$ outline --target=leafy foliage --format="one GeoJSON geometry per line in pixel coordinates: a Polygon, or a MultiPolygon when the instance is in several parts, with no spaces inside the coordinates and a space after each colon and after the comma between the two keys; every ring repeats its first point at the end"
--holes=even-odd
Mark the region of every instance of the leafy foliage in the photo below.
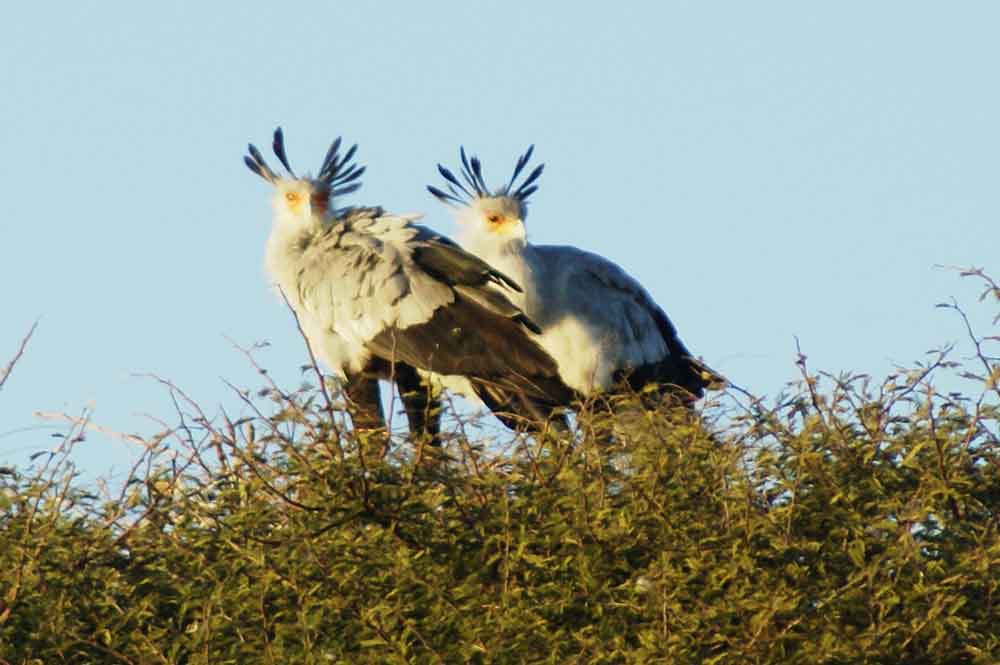
{"type": "Polygon", "coordinates": [[[993,340],[976,338],[975,370],[956,366],[942,350],[926,363],[876,382],[868,377],[812,374],[800,356],[801,382],[769,405],[734,392],[698,416],[668,408],[643,413],[635,396],[614,403],[611,416],[597,403],[580,416],[577,431],[488,445],[465,434],[468,423],[455,419],[453,440],[441,450],[343,428],[343,411],[326,393],[305,387],[289,394],[270,382],[257,396],[243,395],[258,415],[240,420],[209,419],[177,389],[179,425],[152,439],[118,495],[91,493],[76,483],[70,453],[88,423],[77,421],[60,446],[23,470],[4,469],[0,488],[0,663],[573,663],[1000,663],[1000,439],[1000,366],[985,350],[993,340]],[[939,394],[933,387],[936,375],[958,371],[985,388],[976,395],[939,394]]]}

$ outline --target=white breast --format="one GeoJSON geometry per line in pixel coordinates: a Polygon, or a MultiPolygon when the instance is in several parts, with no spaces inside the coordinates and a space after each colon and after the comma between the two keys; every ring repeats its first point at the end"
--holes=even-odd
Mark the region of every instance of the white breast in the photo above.
{"type": "Polygon", "coordinates": [[[359,340],[346,338],[335,331],[331,308],[310,307],[301,297],[298,278],[302,253],[297,233],[285,231],[277,226],[272,232],[266,247],[265,264],[272,283],[282,291],[292,307],[314,354],[334,375],[343,380],[346,374],[360,371],[368,361],[370,355],[359,340]]]}

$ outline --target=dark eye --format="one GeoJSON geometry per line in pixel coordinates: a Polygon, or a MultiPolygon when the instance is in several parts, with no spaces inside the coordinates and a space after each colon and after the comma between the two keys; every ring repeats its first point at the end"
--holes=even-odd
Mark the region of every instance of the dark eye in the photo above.
{"type": "Polygon", "coordinates": [[[297,193],[293,192],[287,192],[285,195],[286,200],[290,203],[296,202],[299,197],[297,193]]]}
{"type": "Polygon", "coordinates": [[[499,224],[504,218],[500,215],[495,213],[488,215],[487,219],[490,223],[495,224],[499,224]]]}

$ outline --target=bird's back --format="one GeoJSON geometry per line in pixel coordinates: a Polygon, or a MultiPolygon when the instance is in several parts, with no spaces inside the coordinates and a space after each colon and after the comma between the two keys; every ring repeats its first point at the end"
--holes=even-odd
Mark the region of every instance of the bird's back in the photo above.
{"type": "Polygon", "coordinates": [[[529,307],[528,313],[538,317],[544,329],[544,346],[557,357],[562,372],[572,386],[584,392],[607,390],[626,377],[637,387],[653,382],[679,385],[698,397],[706,383],[692,362],[691,355],[678,336],[675,328],[667,316],[638,281],[609,259],[572,246],[531,245],[528,258],[541,312],[529,307]]]}

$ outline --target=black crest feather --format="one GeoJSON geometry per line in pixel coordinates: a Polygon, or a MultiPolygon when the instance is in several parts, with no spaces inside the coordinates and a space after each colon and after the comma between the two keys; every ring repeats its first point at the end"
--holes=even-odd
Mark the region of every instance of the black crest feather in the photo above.
{"type": "Polygon", "coordinates": [[[535,168],[513,194],[514,197],[523,200],[538,188],[536,187],[530,187],[541,175],[544,168],[544,163],[535,168]]]}
{"type": "Polygon", "coordinates": [[[321,165],[318,177],[321,180],[325,179],[329,174],[333,167],[341,143],[341,139],[339,136],[331,145],[327,152],[321,165]]]}
{"type": "MultiPolygon", "coordinates": [[[[330,190],[330,196],[347,194],[355,191],[361,187],[359,180],[367,168],[350,162],[357,151],[357,144],[352,145],[342,157],[339,152],[343,141],[339,136],[332,143],[323,160],[316,181],[330,190]]],[[[277,184],[281,179],[267,164],[260,152],[253,144],[248,144],[248,155],[244,157],[244,162],[250,170],[273,184],[277,184]]],[[[287,155],[282,128],[278,127],[274,132],[272,146],[274,153],[292,178],[299,179],[291,168],[287,155]]]]}
{"type": "Polygon", "coordinates": [[[286,154],[282,129],[279,125],[276,129],[273,136],[272,149],[286,170],[293,178],[298,178],[290,166],[286,154]]]}
{"type": "Polygon", "coordinates": [[[275,173],[269,168],[258,149],[252,144],[248,144],[248,156],[244,156],[244,162],[250,170],[271,183],[275,183],[279,179],[275,173]]]}
{"type": "Polygon", "coordinates": [[[459,204],[464,203],[463,199],[445,192],[433,186],[428,185],[427,189],[431,194],[443,202],[448,203],[455,203],[459,204]]]}
{"type": "Polygon", "coordinates": [[[445,179],[449,184],[449,190],[457,197],[461,198],[460,192],[470,199],[474,197],[461,183],[452,172],[440,164],[438,164],[438,171],[445,179]]]}
{"type": "Polygon", "coordinates": [[[519,157],[512,176],[509,182],[505,188],[505,191],[510,191],[514,182],[525,166],[530,159],[534,149],[534,145],[532,143],[525,153],[519,157]]]}
{"type": "MultiPolygon", "coordinates": [[[[484,196],[486,193],[479,183],[472,167],[468,159],[463,146],[460,146],[460,156],[462,164],[462,175],[471,188],[475,191],[478,196],[484,196]]],[[[474,156],[472,161],[479,162],[474,156]]]]}
{"type": "MultiPolygon", "coordinates": [[[[461,172],[464,183],[457,178],[453,172],[442,165],[438,163],[438,172],[445,179],[448,192],[433,186],[427,186],[428,191],[444,203],[469,204],[473,199],[491,196],[490,191],[485,181],[481,159],[474,155],[468,156],[462,145],[459,154],[462,167],[461,172]]],[[[499,194],[506,195],[523,202],[539,188],[536,182],[543,172],[544,164],[538,165],[516,189],[514,189],[516,180],[529,162],[534,150],[533,144],[518,159],[512,177],[506,186],[496,192],[499,194]]]]}
{"type": "Polygon", "coordinates": [[[360,187],[360,183],[344,187],[357,180],[365,172],[366,168],[350,162],[357,151],[357,144],[352,145],[343,156],[338,153],[343,139],[339,136],[331,145],[324,159],[317,179],[331,188],[331,196],[335,193],[348,193],[354,191],[360,187]]]}

